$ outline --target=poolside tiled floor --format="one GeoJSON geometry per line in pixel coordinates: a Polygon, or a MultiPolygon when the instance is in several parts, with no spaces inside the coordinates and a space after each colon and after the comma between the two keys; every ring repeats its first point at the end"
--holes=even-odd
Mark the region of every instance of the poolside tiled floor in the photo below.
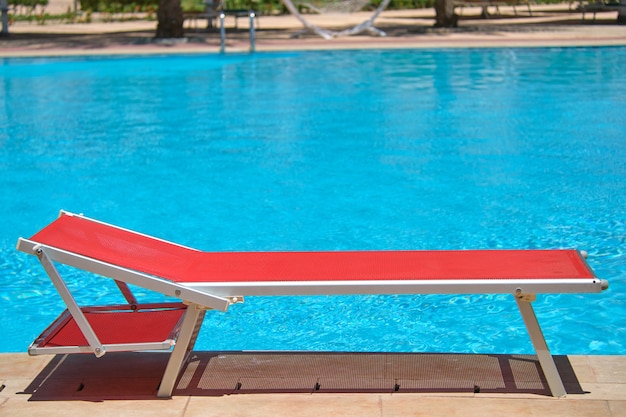
{"type": "Polygon", "coordinates": [[[67,357],[30,357],[25,354],[0,354],[0,415],[4,417],[17,416],[144,416],[316,416],[443,416],[482,417],[511,415],[524,416],[568,416],[613,417],[626,416],[626,356],[557,356],[557,364],[567,386],[568,396],[562,399],[548,397],[542,380],[532,365],[534,358],[509,355],[382,354],[283,353],[279,352],[235,353],[194,352],[195,356],[187,373],[179,383],[172,399],[157,399],[154,394],[166,355],[157,353],[109,354],[99,359],[87,354],[67,357]],[[375,380],[385,376],[397,381],[400,376],[406,381],[423,381],[421,389],[412,388],[385,391],[384,382],[367,385],[366,380],[375,380]],[[329,369],[334,369],[335,387],[327,390],[310,388],[310,380],[322,381],[329,369]],[[476,393],[467,387],[468,380],[485,388],[476,393]],[[235,386],[238,382],[241,389],[215,390],[216,386],[235,386]],[[428,387],[428,382],[439,381],[434,387],[428,387]]]}

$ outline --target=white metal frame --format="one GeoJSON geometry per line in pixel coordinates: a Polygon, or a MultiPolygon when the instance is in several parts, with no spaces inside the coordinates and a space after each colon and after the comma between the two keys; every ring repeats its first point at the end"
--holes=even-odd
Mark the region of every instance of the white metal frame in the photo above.
{"type": "Polygon", "coordinates": [[[548,347],[531,303],[535,298],[534,294],[529,295],[518,292],[515,296],[518,307],[523,319],[540,364],[552,395],[559,398],[566,396],[566,391],[552,355],[548,347]]]}
{"type": "Polygon", "coordinates": [[[185,285],[101,261],[42,244],[26,239],[20,238],[16,249],[39,257],[38,250],[45,254],[46,259],[87,271],[119,281],[149,289],[162,294],[198,304],[215,310],[226,311],[230,303],[228,299],[205,292],[200,291],[185,285]]]}
{"type": "Polygon", "coordinates": [[[44,249],[39,246],[35,246],[34,251],[40,262],[53,283],[79,328],[87,340],[91,351],[98,357],[102,356],[106,353],[105,349],[81,310],[71,293],[44,249]]]}
{"type": "MultiPolygon", "coordinates": [[[[170,397],[177,377],[193,346],[207,309],[226,311],[230,304],[244,300],[242,295],[320,295],[365,294],[481,294],[508,293],[514,296],[552,394],[557,397],[565,396],[566,391],[544,337],[531,304],[537,293],[567,293],[600,292],[608,287],[608,282],[596,278],[584,279],[531,279],[526,280],[496,279],[474,280],[412,280],[286,282],[188,283],[178,283],[80,255],[25,239],[19,238],[17,249],[37,256],[56,287],[90,346],[89,350],[99,357],[107,351],[121,350],[121,346],[104,346],[99,340],[70,293],[55,267],[53,261],[61,263],[114,279],[128,300],[132,303],[134,299],[126,284],[134,284],[170,296],[181,299],[188,306],[181,324],[180,332],[162,379],[158,392],[158,397],[170,397]]],[[[96,221],[111,227],[126,230],[119,227],[96,221]]],[[[58,353],[65,353],[61,347],[58,353]]]]}
{"type": "Polygon", "coordinates": [[[198,305],[192,303],[188,308],[184,318],[178,340],[170,357],[160,385],[158,391],[157,396],[161,398],[166,398],[171,397],[176,380],[183,366],[187,361],[189,355],[192,350],[205,315],[205,309],[198,305]]]}
{"type": "Polygon", "coordinates": [[[84,312],[107,312],[129,310],[135,312],[150,309],[164,309],[176,307],[180,307],[180,303],[165,303],[139,304],[125,282],[116,282],[122,293],[129,303],[125,306],[110,306],[80,307],[73,296],[54,264],[48,255],[48,251],[38,244],[32,249],[67,307],[66,314],[64,312],[29,348],[29,355],[50,354],[94,353],[96,357],[102,357],[106,352],[125,351],[154,350],[169,350],[175,343],[175,338],[179,329],[175,328],[165,340],[152,342],[116,344],[103,344],[85,316],[84,312]],[[88,346],[39,347],[40,343],[46,338],[48,332],[54,332],[58,326],[62,325],[68,317],[68,315],[72,317],[87,341],[88,346]]]}
{"type": "MultiPolygon", "coordinates": [[[[180,325],[175,328],[166,340],[157,342],[114,344],[102,344],[84,314],[87,311],[104,311],[118,306],[81,308],[75,300],[48,253],[56,255],[56,260],[72,266],[88,265],[83,269],[115,279],[124,296],[132,305],[136,304],[136,299],[126,284],[153,280],[154,284],[144,287],[158,291],[168,287],[169,281],[162,282],[157,278],[67,252],[42,245],[20,238],[17,249],[36,255],[66,305],[67,309],[29,348],[29,355],[52,354],[94,353],[97,358],[108,352],[152,350],[168,350],[174,347],[167,364],[158,392],[158,397],[170,397],[177,377],[194,345],[206,311],[209,306],[192,303],[187,307],[180,325]],[[68,315],[72,317],[87,340],[88,346],[39,347],[37,343],[46,338],[46,332],[53,331],[66,320],[68,315]],[[119,283],[118,279],[127,279],[119,283]],[[177,333],[178,339],[174,340],[177,333]],[[116,271],[120,274],[112,273],[116,271]]],[[[205,304],[212,304],[225,311],[231,302],[241,302],[243,298],[226,300],[225,309],[220,297],[214,297],[209,294],[199,294],[204,297],[205,304]]],[[[183,291],[174,283],[173,294],[179,298],[183,295],[191,294],[194,299],[199,297],[196,291],[183,291]]],[[[150,304],[143,307],[162,307],[167,304],[150,304]]],[[[165,295],[171,293],[172,289],[162,291],[165,295]]]]}
{"type": "Polygon", "coordinates": [[[600,292],[607,287],[606,280],[591,279],[515,279],[486,279],[482,280],[468,279],[442,280],[386,280],[374,281],[370,280],[330,281],[295,281],[291,282],[279,281],[257,282],[230,282],[182,283],[188,288],[203,292],[207,292],[222,297],[230,297],[243,294],[247,296],[276,295],[343,295],[366,294],[513,294],[519,291],[526,293],[589,293],[600,292]]]}

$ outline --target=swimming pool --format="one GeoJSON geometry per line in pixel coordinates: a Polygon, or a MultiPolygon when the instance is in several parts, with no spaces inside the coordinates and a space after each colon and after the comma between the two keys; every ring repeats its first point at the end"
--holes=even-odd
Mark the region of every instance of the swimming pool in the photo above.
{"type": "MultiPolygon", "coordinates": [[[[205,250],[454,249],[473,248],[578,248],[588,250],[590,264],[612,287],[601,295],[540,296],[535,307],[553,354],[623,354],[626,346],[626,213],[625,84],[626,48],[551,48],[545,49],[424,50],[263,53],[252,55],[5,59],[0,61],[0,209],[3,221],[0,236],[2,351],[22,351],[62,309],[62,303],[36,261],[13,250],[18,236],[29,236],[57,215],[62,208],[205,250]]],[[[232,307],[227,314],[209,313],[196,348],[208,350],[269,349],[359,351],[428,351],[498,353],[533,353],[511,295],[470,296],[260,297],[232,307]]],[[[81,302],[116,300],[117,291],[97,277],[63,269],[75,281],[86,283],[94,293],[80,292],[81,302]]]]}

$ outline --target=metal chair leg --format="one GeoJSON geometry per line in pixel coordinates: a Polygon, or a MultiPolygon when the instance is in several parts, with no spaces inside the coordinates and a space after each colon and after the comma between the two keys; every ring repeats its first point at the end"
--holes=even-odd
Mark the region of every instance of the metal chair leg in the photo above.
{"type": "Polygon", "coordinates": [[[521,296],[516,295],[516,301],[519,309],[524,321],[537,355],[541,367],[545,376],[551,392],[554,397],[564,397],[566,393],[563,383],[553,358],[545,341],[545,339],[538,322],[530,301],[523,300],[521,296]]]}
{"type": "Polygon", "coordinates": [[[157,396],[161,398],[167,398],[171,397],[176,381],[181,369],[193,347],[205,315],[206,311],[196,304],[189,305],[185,314],[178,339],[170,357],[158,391],[157,396]]]}

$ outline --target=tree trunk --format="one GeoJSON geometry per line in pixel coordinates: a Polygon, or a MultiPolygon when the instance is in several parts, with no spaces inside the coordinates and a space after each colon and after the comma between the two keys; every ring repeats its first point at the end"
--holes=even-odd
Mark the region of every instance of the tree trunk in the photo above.
{"type": "Polygon", "coordinates": [[[436,18],[435,27],[444,27],[446,28],[457,27],[458,16],[455,15],[454,10],[454,5],[453,0],[435,0],[435,4],[436,18]]]}
{"type": "Polygon", "coordinates": [[[159,7],[157,12],[158,22],[156,34],[156,38],[180,38],[184,37],[183,22],[183,14],[180,0],[159,0],[159,7]]]}

